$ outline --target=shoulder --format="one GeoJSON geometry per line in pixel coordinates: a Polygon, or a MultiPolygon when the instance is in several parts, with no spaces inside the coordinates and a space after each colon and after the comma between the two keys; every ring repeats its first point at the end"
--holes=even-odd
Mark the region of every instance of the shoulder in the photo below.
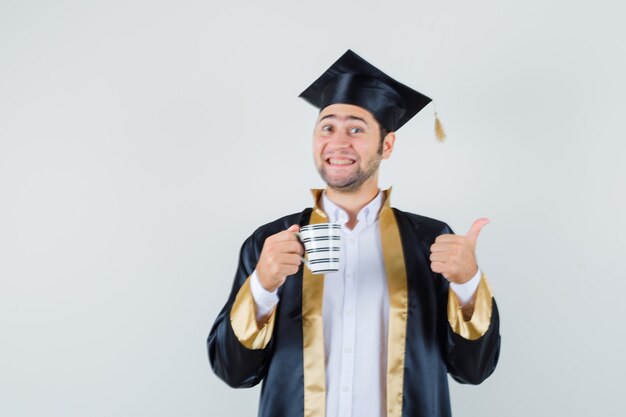
{"type": "Polygon", "coordinates": [[[416,214],[403,211],[396,208],[393,208],[394,213],[397,220],[400,231],[404,234],[412,234],[429,247],[438,235],[445,234],[452,234],[453,232],[451,228],[444,222],[436,219],[416,214]]]}

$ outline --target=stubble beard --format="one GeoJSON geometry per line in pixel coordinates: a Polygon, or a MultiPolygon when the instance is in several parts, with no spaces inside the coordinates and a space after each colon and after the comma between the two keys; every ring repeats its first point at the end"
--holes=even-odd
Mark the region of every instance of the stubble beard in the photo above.
{"type": "Polygon", "coordinates": [[[324,162],[318,169],[318,172],[329,188],[342,193],[355,193],[360,190],[363,185],[368,180],[376,173],[380,165],[382,158],[382,153],[378,153],[368,161],[364,169],[359,166],[356,172],[349,176],[342,179],[334,180],[328,174],[324,166],[324,162]]]}

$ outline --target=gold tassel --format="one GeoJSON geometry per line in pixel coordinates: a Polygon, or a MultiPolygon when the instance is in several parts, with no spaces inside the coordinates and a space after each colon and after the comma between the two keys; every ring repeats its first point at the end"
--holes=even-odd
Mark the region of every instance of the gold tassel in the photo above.
{"type": "Polygon", "coordinates": [[[446,135],[441,123],[438,117],[437,112],[435,112],[435,132],[437,141],[441,143],[445,143],[446,135]]]}

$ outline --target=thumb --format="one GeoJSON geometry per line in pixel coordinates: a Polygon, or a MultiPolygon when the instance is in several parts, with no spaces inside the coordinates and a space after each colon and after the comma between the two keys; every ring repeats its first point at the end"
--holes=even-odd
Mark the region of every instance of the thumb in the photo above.
{"type": "Polygon", "coordinates": [[[300,226],[297,224],[295,224],[291,226],[287,229],[287,231],[294,232],[299,232],[300,226]]]}
{"type": "Polygon", "coordinates": [[[468,239],[475,244],[482,228],[490,222],[491,221],[487,218],[481,218],[474,221],[466,235],[467,240],[468,239]]]}

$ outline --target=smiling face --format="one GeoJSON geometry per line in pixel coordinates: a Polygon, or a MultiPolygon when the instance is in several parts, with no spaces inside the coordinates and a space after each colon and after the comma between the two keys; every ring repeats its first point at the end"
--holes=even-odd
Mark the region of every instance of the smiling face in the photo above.
{"type": "Polygon", "coordinates": [[[314,158],[317,169],[329,188],[346,193],[355,193],[364,188],[378,188],[378,171],[381,160],[386,159],[390,156],[395,138],[394,133],[388,133],[381,143],[381,131],[380,126],[369,111],[357,106],[346,104],[333,104],[325,108],[320,112],[313,136],[313,146],[314,158]]]}

